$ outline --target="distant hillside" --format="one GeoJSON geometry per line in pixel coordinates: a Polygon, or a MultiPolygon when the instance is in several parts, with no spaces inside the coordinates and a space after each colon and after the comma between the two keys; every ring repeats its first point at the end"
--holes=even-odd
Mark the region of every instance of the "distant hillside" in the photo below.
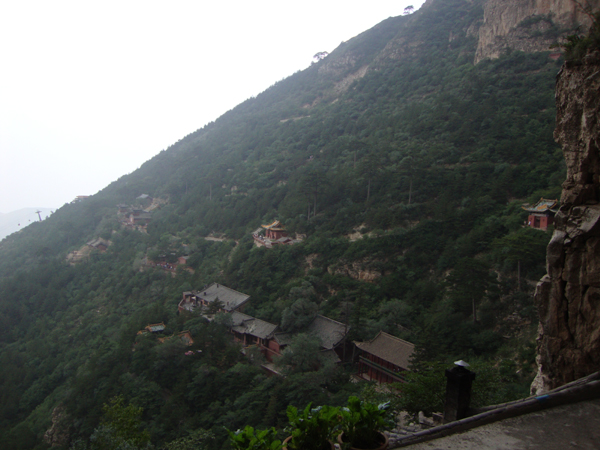
{"type": "Polygon", "coordinates": [[[51,211],[49,208],[25,208],[7,213],[0,213],[0,241],[5,237],[25,227],[31,223],[40,220],[37,211],[40,211],[40,215],[43,220],[50,215],[51,211]]]}
{"type": "MultiPolygon", "coordinates": [[[[566,170],[561,152],[553,139],[555,78],[563,60],[550,50],[526,53],[507,46],[497,57],[474,64],[486,2],[482,0],[429,0],[422,9],[408,16],[390,18],[341,45],[326,58],[276,84],[181,140],[92,197],[62,207],[48,218],[0,241],[0,433],[11,448],[43,448],[42,437],[54,418],[53,435],[86,440],[99,428],[103,405],[117,394],[145,410],[141,419],[159,447],[201,427],[213,431],[220,446],[225,439],[224,427],[281,426],[287,404],[344,404],[350,393],[360,393],[362,385],[350,382],[346,367],[318,363],[283,378],[266,378],[260,368],[260,356],[249,349],[243,358],[222,323],[176,313],[182,294],[216,282],[251,296],[245,313],[271,323],[307,323],[306,316],[317,312],[349,326],[349,340],[370,340],[381,330],[416,344],[418,363],[473,360],[488,364],[496,379],[488,401],[501,402],[526,392],[535,371],[534,352],[538,317],[530,291],[545,269],[545,248],[551,233],[528,228],[522,204],[559,197],[566,170]],[[301,242],[269,248],[255,246],[252,231],[277,219],[301,242]],[[148,325],[163,322],[168,334],[189,331],[195,342],[191,354],[183,353],[175,340],[161,344],[154,336],[137,333],[148,325]],[[107,245],[93,249],[85,244],[99,238],[107,245]]],[[[319,346],[309,339],[297,345],[305,351],[319,346]]]]}

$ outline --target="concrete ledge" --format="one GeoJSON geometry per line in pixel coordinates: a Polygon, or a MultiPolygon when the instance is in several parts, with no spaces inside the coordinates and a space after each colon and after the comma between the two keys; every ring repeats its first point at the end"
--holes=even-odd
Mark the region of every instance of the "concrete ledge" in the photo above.
{"type": "Polygon", "coordinates": [[[530,397],[524,399],[479,409],[475,415],[410,435],[398,440],[394,448],[399,448],[439,438],[509,418],[566,404],[600,398],[600,371],[591,375],[558,388],[543,395],[530,397]]]}

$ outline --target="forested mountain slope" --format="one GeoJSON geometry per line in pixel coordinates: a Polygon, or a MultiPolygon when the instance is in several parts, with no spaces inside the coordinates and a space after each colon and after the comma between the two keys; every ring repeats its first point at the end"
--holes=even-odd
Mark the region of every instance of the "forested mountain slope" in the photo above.
{"type": "Polygon", "coordinates": [[[421,361],[461,358],[504,360],[502,395],[522,389],[530,379],[536,317],[527,282],[542,275],[547,233],[522,227],[526,217],[521,204],[558,196],[564,175],[562,156],[551,135],[554,125],[554,79],[561,62],[543,52],[529,54],[507,50],[502,57],[473,64],[483,12],[483,0],[437,0],[409,16],[390,18],[337,48],[328,57],[278,83],[181,140],[89,199],[62,207],[50,217],[2,240],[0,249],[0,432],[13,448],[45,448],[42,438],[57,404],[64,405],[63,435],[87,439],[98,425],[104,403],[117,394],[144,408],[143,419],[155,444],[164,444],[200,427],[212,430],[223,442],[222,426],[277,425],[287,404],[342,403],[357,388],[340,369],[298,371],[284,379],[264,377],[259,367],[242,358],[221,325],[176,315],[181,293],[217,281],[252,296],[247,313],[276,324],[291,311],[315,311],[351,325],[351,339],[371,339],[380,329],[417,343],[421,361]],[[144,233],[119,226],[117,204],[134,204],[142,193],[163,200],[144,233]],[[277,218],[292,232],[307,235],[302,243],[270,249],[254,247],[251,231],[277,218]],[[148,323],[164,322],[170,332],[190,330],[202,356],[186,357],[178,346],[135,335],[148,323]],[[186,255],[193,272],[141,268],[146,255],[186,255]],[[111,240],[110,247],[76,264],[67,263],[67,255],[97,236],[111,240]],[[225,240],[205,240],[211,232],[225,240]]]}

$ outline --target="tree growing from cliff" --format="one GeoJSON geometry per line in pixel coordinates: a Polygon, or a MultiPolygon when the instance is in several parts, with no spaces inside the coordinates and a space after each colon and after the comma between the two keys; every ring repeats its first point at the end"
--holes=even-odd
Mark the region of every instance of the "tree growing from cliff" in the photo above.
{"type": "Polygon", "coordinates": [[[589,17],[592,23],[588,32],[586,35],[575,34],[567,36],[565,42],[559,45],[564,51],[566,61],[579,61],[591,50],[600,49],[600,11],[593,12],[592,8],[588,1],[583,2],[576,0],[572,0],[574,4],[589,17]]]}
{"type": "Polygon", "coordinates": [[[326,58],[329,54],[327,51],[320,51],[322,52],[317,52],[313,57],[314,61],[317,62],[318,62],[326,58]]]}

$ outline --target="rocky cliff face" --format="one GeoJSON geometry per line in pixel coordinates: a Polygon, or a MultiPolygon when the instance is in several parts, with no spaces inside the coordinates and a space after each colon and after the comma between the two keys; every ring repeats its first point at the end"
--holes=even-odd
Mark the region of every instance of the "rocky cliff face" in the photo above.
{"type": "Polygon", "coordinates": [[[71,437],[70,438],[71,424],[71,418],[67,415],[63,406],[57,406],[52,413],[52,425],[45,433],[43,437],[45,443],[46,443],[52,447],[61,447],[66,448],[69,444],[71,437]]]}
{"type": "Polygon", "coordinates": [[[567,166],[567,178],[563,185],[560,210],[556,217],[556,228],[547,252],[547,274],[537,286],[536,296],[540,317],[540,334],[538,340],[538,375],[532,386],[532,391],[539,392],[556,387],[600,369],[600,127],[600,51],[588,55],[581,64],[567,63],[558,75],[556,93],[557,115],[555,139],[562,146],[567,166]]]}
{"type": "MultiPolygon", "coordinates": [[[[517,50],[527,52],[547,51],[558,35],[573,29],[579,24],[589,28],[590,20],[572,0],[489,0],[485,3],[483,23],[479,29],[479,41],[474,63],[486,58],[497,58],[508,50],[517,50]]],[[[587,0],[591,7],[597,9],[600,5],[600,0],[587,0]]]]}

